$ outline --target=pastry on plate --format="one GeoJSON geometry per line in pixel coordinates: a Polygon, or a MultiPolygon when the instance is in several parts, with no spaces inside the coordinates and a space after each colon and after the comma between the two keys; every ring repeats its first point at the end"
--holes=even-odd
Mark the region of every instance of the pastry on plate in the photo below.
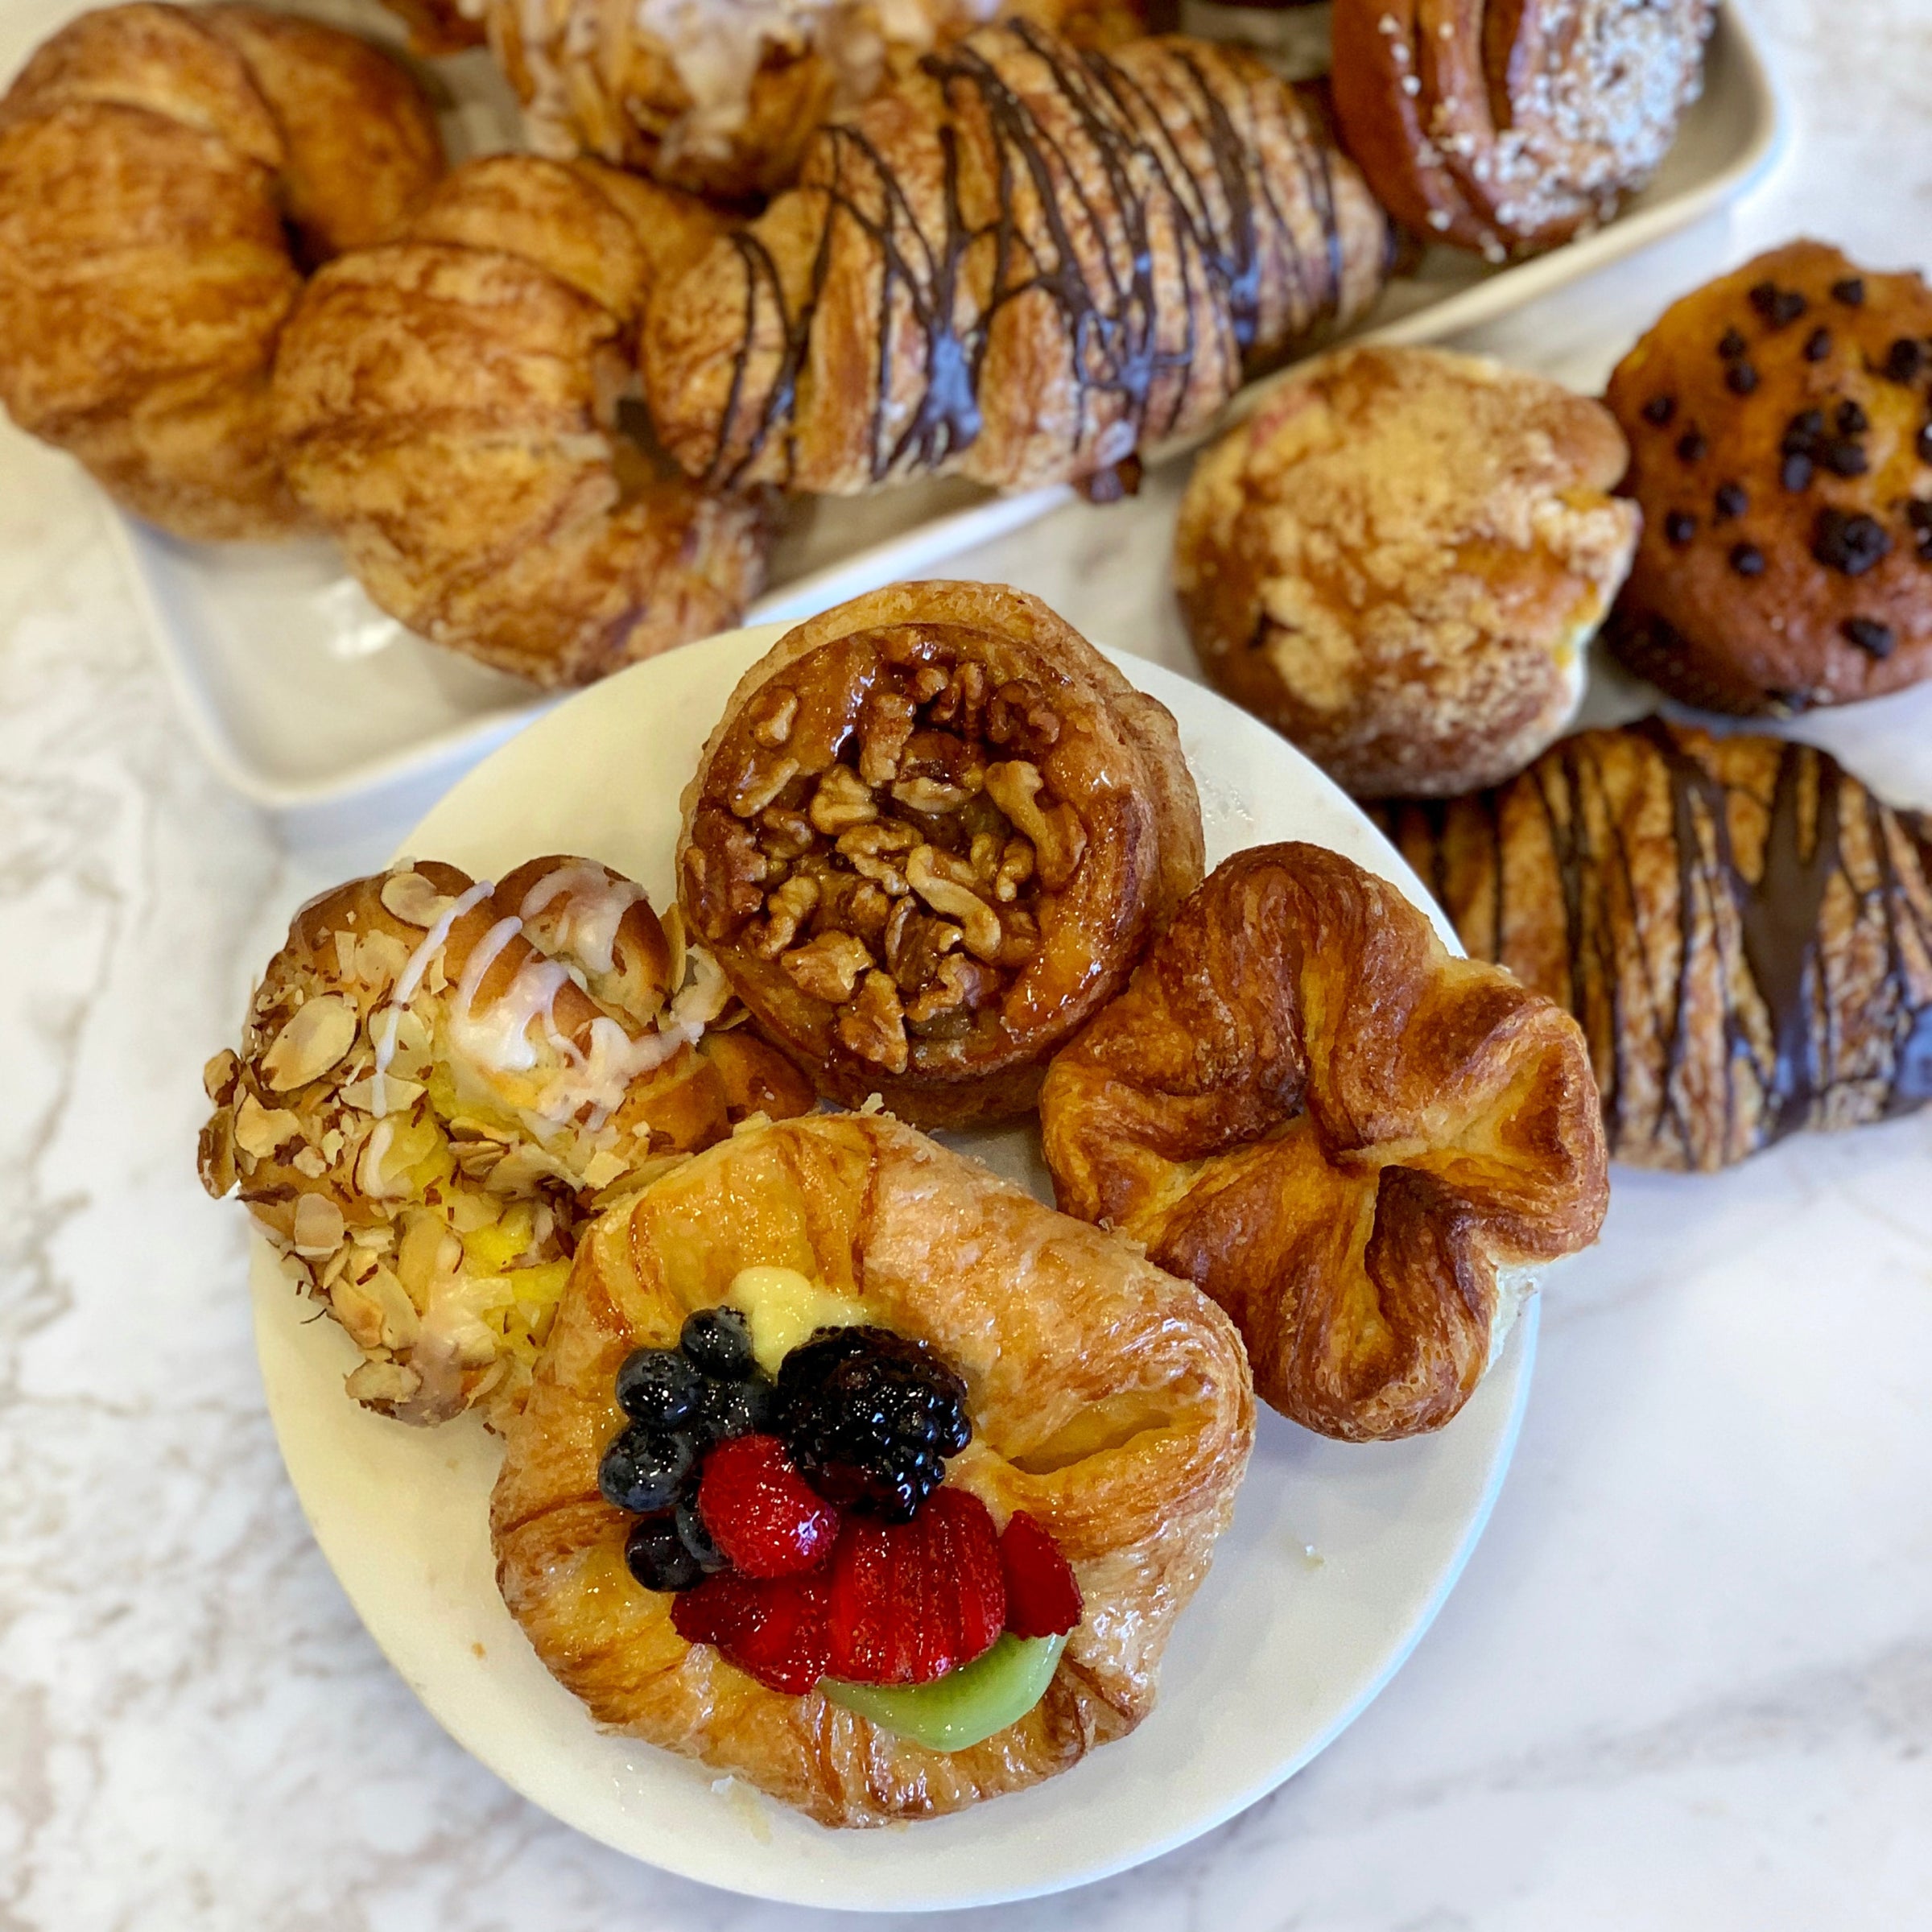
{"type": "Polygon", "coordinates": [[[560,857],[530,861],[494,886],[429,861],[344,885],[301,910],[253,997],[240,1051],[216,1055],[204,1075],[215,1112],[200,1135],[200,1174],[212,1196],[236,1191],[299,1286],[320,1298],[365,1356],[346,1385],[357,1400],[412,1422],[437,1422],[475,1405],[497,1426],[523,1399],[583,1223],[610,1191],[721,1137],[754,1112],[780,1117],[811,1106],[811,1091],[778,1054],[730,1026],[730,998],[714,964],[659,922],[640,887],[595,861],[560,857]]]}
{"type": "Polygon", "coordinates": [[[0,101],[0,400],[21,428],[69,451],[123,506],[179,537],[263,539],[287,535],[304,521],[282,478],[269,396],[275,340],[311,267],[332,254],[378,239],[419,201],[443,169],[442,147],[428,102],[408,74],[374,47],[334,29],[253,6],[133,4],[80,14],[38,48],[0,101]]]}
{"type": "Polygon", "coordinates": [[[1061,1207],[1141,1242],[1156,1264],[1195,1282],[1231,1314],[1246,1344],[1258,1394],[1291,1418],[1325,1435],[1355,1441],[1402,1436],[1442,1426],[1458,1412],[1496,1355],[1538,1267],[1594,1240],[1608,1203],[1606,1159],[1597,1093],[1582,1031],[1560,1007],[1492,965],[1452,958],[1424,914],[1389,885],[1332,851],[1294,843],[1253,848],[1223,862],[1183,908],[1127,989],[1052,1064],[1041,1098],[1042,1138],[1061,1207]]]}
{"type": "Polygon", "coordinates": [[[736,687],[686,794],[678,864],[682,906],[760,1028],[831,1097],[856,1106],[875,1092],[902,1117],[922,1125],[960,1125],[1012,1116],[1032,1106],[1047,1058],[1124,984],[1136,959],[1202,873],[1199,807],[1172,718],[1038,600],[999,585],[930,583],[894,586],[843,605],[789,631],[736,687]]]}
{"type": "Polygon", "coordinates": [[[1886,694],[1923,678],[1932,667],[1932,292],[1918,274],[1864,272],[1833,247],[1801,240],[1769,252],[1676,302],[1613,371],[1605,398],[1626,430],[1633,451],[1629,488],[1645,510],[1644,538],[1609,634],[1626,663],[1676,699],[1724,712],[1784,714],[1886,694]]]}
{"type": "Polygon", "coordinates": [[[1336,0],[1333,20],[1333,90],[1344,141],[1390,213],[1417,234],[1480,252],[1492,262],[1549,249],[1605,223],[1654,173],[1674,142],[1681,114],[1701,90],[1704,48],[1715,17],[1715,0],[1336,0]]]}
{"type": "Polygon", "coordinates": [[[1333,148],[1316,108],[1246,50],[1180,38],[1140,39],[1109,54],[1085,52],[1021,22],[972,34],[815,138],[799,184],[746,228],[724,238],[652,306],[644,337],[646,390],[658,435],[687,471],[721,484],[768,482],[799,491],[853,494],[918,475],[957,474],[1005,489],[1070,480],[1117,494],[1141,443],[1203,428],[1245,378],[1368,308],[1388,272],[1388,225],[1353,167],[1333,148]]]}
{"type": "Polygon", "coordinates": [[[604,0],[388,0],[431,52],[487,36],[497,60],[523,103],[525,126],[533,148],[555,157],[588,152],[684,189],[739,202],[771,195],[792,184],[810,138],[833,115],[848,112],[925,54],[952,43],[997,13],[1030,19],[1082,46],[1110,47],[1142,31],[1139,0],[787,0],[755,7],[733,0],[647,0],[616,6],[604,0]]]}
{"type": "Polygon", "coordinates": [[[770,518],[758,502],[708,493],[675,473],[659,475],[616,419],[646,296],[717,232],[715,217],[682,196],[597,163],[502,155],[470,163],[450,175],[394,239],[337,258],[314,277],[285,330],[275,372],[275,398],[289,481],[299,501],[331,531],[372,600],[423,637],[544,685],[583,684],[661,650],[732,625],[762,584],[770,518]]]}
{"type": "Polygon", "coordinates": [[[1051,1777],[1134,1728],[1154,1705],[1162,1652],[1229,1517],[1253,1439],[1253,1394],[1239,1340],[1217,1309],[1122,1241],[1066,1217],[886,1116],[840,1113],[749,1128],[668,1173],[586,1233],[527,1406],[510,1429],[491,1516],[501,1590],[540,1658],[599,1722],[745,1779],[827,1825],[860,1826],[947,1813],[1051,1777]]]}
{"type": "Polygon", "coordinates": [[[1851,1127],[1914,1110],[1932,1096],[1932,849],[1922,816],[1888,808],[1824,752],[1768,736],[1714,736],[1654,719],[1567,739],[1512,784],[1464,799],[1402,810],[1392,827],[1403,852],[1447,910],[1472,956],[1494,960],[1575,1014],[1587,1034],[1613,1158],[1644,1167],[1711,1172],[1798,1129],[1851,1127]]]}
{"type": "Polygon", "coordinates": [[[1629,568],[1640,518],[1633,506],[1608,495],[1622,477],[1629,452],[1615,421],[1601,406],[1542,378],[1435,349],[1368,346],[1342,349],[1297,372],[1199,460],[1183,501],[1175,543],[1175,581],[1195,650],[1211,682],[1280,731],[1358,797],[1456,793],[1513,775],[1565,729],[1583,693],[1586,648],[1629,568]]]}

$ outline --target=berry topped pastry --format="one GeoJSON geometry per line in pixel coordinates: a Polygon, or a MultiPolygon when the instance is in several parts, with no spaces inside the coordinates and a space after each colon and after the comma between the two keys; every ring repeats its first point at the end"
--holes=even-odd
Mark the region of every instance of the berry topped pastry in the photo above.
{"type": "Polygon", "coordinates": [[[1112,1236],[1064,1216],[885,1116],[845,1114],[753,1125],[667,1172],[587,1230],[525,1410],[510,1428],[492,1515],[501,1590],[547,1667],[603,1723],[738,1775],[828,1825],[858,1826],[946,1813],[1046,1778],[1133,1728],[1154,1705],[1161,1652],[1228,1521],[1253,1438],[1253,1389],[1240,1341],[1212,1303],[1112,1236]]]}

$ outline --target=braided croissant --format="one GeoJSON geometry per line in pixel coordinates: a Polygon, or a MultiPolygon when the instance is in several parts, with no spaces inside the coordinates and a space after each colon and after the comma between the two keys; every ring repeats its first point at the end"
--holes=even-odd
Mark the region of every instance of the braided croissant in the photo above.
{"type": "Polygon", "coordinates": [[[1386,265],[1387,225],[1352,166],[1332,149],[1303,100],[1247,51],[1178,38],[1138,40],[1111,55],[1084,52],[1016,22],[972,35],[817,137],[799,184],[749,227],[724,239],[652,306],[643,341],[646,388],[658,435],[688,471],[720,483],[774,482],[803,491],[851,494],[917,474],[958,473],[1003,489],[1092,477],[1126,461],[1144,440],[1183,434],[1204,425],[1254,367],[1281,358],[1323,322],[1350,320],[1378,293],[1386,265]]]}
{"type": "Polygon", "coordinates": [[[1606,1162],[1596,1090],[1578,1027],[1555,1006],[1492,967],[1452,959],[1417,907],[1349,860],[1314,845],[1286,843],[1240,852],[1212,873],[1137,971],[1127,991],[1054,1060],[1041,1097],[1043,1148],[1063,1210],[1112,1225],[1146,1246],[1150,1260],[1199,1286],[1229,1313],[1246,1342],[1258,1394],[1298,1423],[1344,1440],[1383,1439],[1440,1427],[1457,1413],[1498,1351],[1536,1266],[1592,1241],[1608,1204],[1606,1162]]]}
{"type": "Polygon", "coordinates": [[[374,601],[423,636],[548,686],[588,683],[626,663],[734,623],[762,581],[767,531],[762,506],[654,476],[615,423],[638,317],[650,288],[716,232],[712,217],[669,192],[597,164],[503,155],[465,165],[444,181],[395,241],[343,257],[317,274],[287,326],[276,365],[275,395],[291,486],[334,535],[374,601]]]}
{"type": "Polygon", "coordinates": [[[441,145],[428,105],[407,74],[371,47],[328,27],[237,4],[196,8],[138,3],[84,14],[39,48],[0,104],[0,399],[23,429],[72,452],[119,502],[163,528],[188,539],[276,538],[303,521],[282,478],[271,419],[269,370],[277,336],[313,262],[379,237],[421,197],[443,168],[441,145]]]}
{"type": "Polygon", "coordinates": [[[1708,1171],[1736,1162],[1794,1130],[1850,1127],[1909,1111],[1932,1098],[1932,844],[1921,817],[1888,809],[1824,752],[1767,736],[1715,737],[1652,718],[1620,729],[1583,732],[1560,743],[1507,786],[1444,804],[1402,807],[1393,828],[1406,856],[1435,890],[1472,956],[1495,960],[1577,1015],[1588,1035],[1614,1158],[1643,1167],[1708,1171]]]}
{"type": "Polygon", "coordinates": [[[440,1422],[474,1404],[498,1423],[521,1403],[593,1196],[654,1173],[671,1158],[713,1143],[750,1113],[793,1115],[811,1106],[811,1089],[775,1052],[740,1032],[713,1030],[730,1001],[715,962],[671,940],[638,886],[593,861],[555,857],[530,861],[493,887],[431,861],[346,884],[301,911],[252,1001],[241,1056],[225,1050],[205,1070],[214,1113],[200,1137],[203,1185],[217,1199],[235,1187],[301,1285],[320,1294],[365,1354],[348,1392],[369,1406],[417,1423],[440,1422]]]}

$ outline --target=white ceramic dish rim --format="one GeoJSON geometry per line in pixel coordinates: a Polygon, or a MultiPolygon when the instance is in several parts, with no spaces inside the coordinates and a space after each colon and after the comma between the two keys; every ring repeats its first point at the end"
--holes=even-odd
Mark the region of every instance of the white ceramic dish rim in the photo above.
{"type": "MultiPolygon", "coordinates": [[[[1711,57],[1732,61],[1750,114],[1750,135],[1733,160],[1712,175],[1551,253],[1509,267],[1391,322],[1355,332],[1349,340],[1407,345],[1442,339],[1492,321],[1682,229],[1756,184],[1782,155],[1790,122],[1788,107],[1744,11],[1733,2],[1719,9],[1711,57]]],[[[167,540],[116,509],[108,520],[139,606],[191,734],[213,770],[229,787],[258,805],[281,813],[352,803],[444,770],[454,775],[571,694],[546,695],[524,704],[480,712],[397,749],[324,776],[291,780],[254,766],[228,729],[202,669],[161,609],[142,547],[167,540]]],[[[978,504],[938,518],[770,592],[748,611],[746,621],[795,621],[884,584],[928,574],[945,560],[1032,523],[1075,497],[1070,485],[1059,485],[978,504]]],[[[1282,371],[1245,386],[1230,407],[1229,420],[1249,412],[1282,378],[1282,371]]]]}
{"type": "MultiPolygon", "coordinates": [[[[683,1876],[777,1901],[871,1911],[962,1909],[1043,1895],[1099,1880],[1173,1850],[1223,1823],[1280,1785],[1330,1744],[1373,1701],[1410,1654],[1455,1586],[1489,1517],[1515,1448],[1532,1377],[1539,1302],[1533,1297],[1487,1381],[1484,1392],[1508,1402],[1493,1430],[1480,1490],[1461,1520],[1460,1534],[1408,1620],[1331,1719],[1258,1776],[1154,1834],[1085,1865],[1075,1861],[1046,1883],[921,1895],[914,1889],[882,1897],[861,1889],[831,1897],[824,1881],[782,1884],[733,1876],[680,1840],[653,1845],[648,1852],[557,1804],[539,1775],[532,1775],[452,1690],[439,1692],[414,1646],[423,1633],[392,1624],[381,1600],[388,1581],[357,1537],[298,1446],[302,1422],[272,1368],[275,1331],[287,1329],[291,1298],[265,1243],[257,1241],[254,1271],[258,1340],[270,1414],[289,1472],[318,1544],[374,1639],[439,1723],[457,1743],[530,1802],[619,1851],[683,1876]]],[[[1315,794],[1344,807],[1347,842],[1424,906],[1452,945],[1455,940],[1414,877],[1344,796],[1298,754],[1221,700],[1156,665],[1109,653],[1134,681],[1181,712],[1212,719],[1216,727],[1268,739],[1270,759],[1296,770],[1302,800],[1315,794]]],[[[1056,1781],[996,1802],[997,1817],[1023,1824],[1022,1806],[1055,1788],[1056,1781]]],[[[709,645],[768,646],[782,627],[773,625],[726,634],[709,645]]],[[[664,666],[662,660],[621,675],[633,679],[664,666]]],[[[428,851],[418,828],[404,848],[428,851]]],[[[518,753],[541,752],[541,741],[522,741],[518,753]]],[[[844,1835],[846,1839],[879,1843],[878,1833],[844,1835]]],[[[1134,1749],[1132,1737],[1108,1752],[1134,1749]]],[[[945,1829],[946,1820],[914,1832],[945,1829]]],[[[341,1401],[331,1385],[326,1402],[341,1401]]]]}

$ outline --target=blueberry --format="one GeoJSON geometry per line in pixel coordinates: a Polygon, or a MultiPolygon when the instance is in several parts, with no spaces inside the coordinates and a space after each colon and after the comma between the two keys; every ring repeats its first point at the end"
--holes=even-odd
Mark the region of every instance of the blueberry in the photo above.
{"type": "Polygon", "coordinates": [[[694,1312],[683,1323],[679,1345],[689,1361],[705,1375],[724,1381],[735,1381],[750,1374],[755,1365],[749,1322],[741,1311],[722,1306],[694,1312]]]}
{"type": "Polygon", "coordinates": [[[696,1447],[689,1434],[667,1432],[646,1423],[634,1422],[613,1440],[605,1451],[599,1469],[600,1492],[616,1508],[642,1516],[669,1509],[696,1460],[696,1447]]]}
{"type": "Polygon", "coordinates": [[[644,1517],[633,1526],[625,1541],[625,1561],[634,1579],[646,1589],[668,1593],[693,1588],[705,1573],[704,1567],[682,1539],[677,1522],[671,1516],[658,1514],[644,1517]]]}
{"type": "Polygon", "coordinates": [[[631,1353],[618,1370],[615,1382],[617,1400],[628,1414],[639,1420],[667,1426],[681,1421],[691,1413],[701,1381],[698,1373],[677,1349],[643,1348],[631,1353]]]}
{"type": "Polygon", "coordinates": [[[770,1381],[760,1375],[733,1381],[708,1381],[700,1386],[695,1421],[711,1441],[720,1441],[764,1430],[769,1421],[773,1391],[770,1381]]]}
{"type": "Polygon", "coordinates": [[[721,1553],[700,1515],[694,1494],[688,1493],[679,1500],[674,1514],[675,1534],[685,1552],[702,1574],[713,1574],[729,1567],[729,1559],[721,1553]]]}

